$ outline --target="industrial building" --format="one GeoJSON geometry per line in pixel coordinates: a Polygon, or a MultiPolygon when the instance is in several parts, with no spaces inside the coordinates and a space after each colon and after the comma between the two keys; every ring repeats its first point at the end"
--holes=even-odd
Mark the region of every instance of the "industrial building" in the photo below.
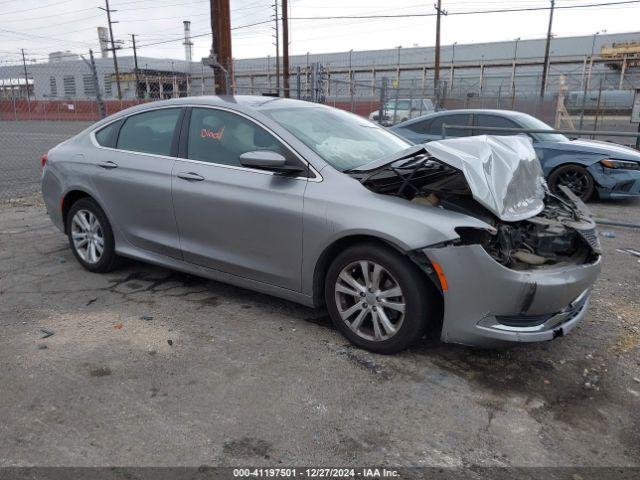
{"type": "MultiPolygon", "coordinates": [[[[314,65],[321,68],[326,96],[337,98],[353,96],[360,98],[375,98],[382,78],[386,77],[392,86],[430,96],[433,92],[434,47],[412,47],[381,50],[295,55],[290,58],[292,96],[309,87],[308,73],[314,65]]],[[[480,95],[536,94],[540,89],[545,39],[533,39],[463,45],[444,45],[441,51],[440,78],[449,97],[461,97],[472,93],[480,95]]],[[[640,32],[618,34],[603,34],[552,39],[547,94],[556,94],[562,76],[569,91],[582,89],[585,81],[592,90],[602,84],[604,90],[640,88],[640,32]]],[[[69,52],[52,52],[48,62],[27,64],[27,82],[21,64],[0,67],[0,98],[25,97],[28,88],[33,100],[95,99],[97,93],[89,64],[77,55],[69,52]]],[[[118,56],[122,100],[157,99],[213,92],[211,69],[199,61],[138,57],[138,70],[132,55],[124,55],[122,50],[118,56]]],[[[237,94],[276,92],[275,61],[273,57],[234,60],[234,83],[237,94]]],[[[99,88],[104,99],[118,99],[113,59],[106,56],[103,44],[103,56],[95,59],[99,88]]],[[[184,54],[188,59],[191,54],[190,44],[184,54]]]]}

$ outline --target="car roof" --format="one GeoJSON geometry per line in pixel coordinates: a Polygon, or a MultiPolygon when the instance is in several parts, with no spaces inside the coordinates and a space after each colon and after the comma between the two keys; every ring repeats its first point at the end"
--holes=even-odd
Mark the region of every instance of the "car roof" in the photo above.
{"type": "Polygon", "coordinates": [[[142,103],[120,111],[109,116],[94,124],[91,128],[99,127],[115,120],[132,114],[165,107],[186,105],[197,106],[215,106],[224,107],[244,113],[249,114],[254,111],[276,108],[331,108],[321,104],[298,100],[278,97],[251,95],[211,95],[209,96],[199,96],[185,97],[163,100],[158,100],[142,103]]]}
{"type": "Polygon", "coordinates": [[[509,110],[493,109],[455,109],[453,110],[442,110],[437,112],[433,112],[396,124],[393,128],[399,128],[429,119],[456,114],[490,114],[507,117],[517,117],[523,115],[527,115],[522,112],[509,110]]]}

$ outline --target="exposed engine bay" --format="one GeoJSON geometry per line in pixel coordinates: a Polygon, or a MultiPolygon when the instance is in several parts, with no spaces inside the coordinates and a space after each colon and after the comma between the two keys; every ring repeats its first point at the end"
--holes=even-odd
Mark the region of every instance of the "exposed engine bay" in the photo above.
{"type": "MultiPolygon", "coordinates": [[[[510,221],[500,218],[500,213],[507,210],[491,209],[481,203],[469,180],[470,174],[433,155],[429,144],[422,147],[415,147],[397,160],[385,164],[369,165],[347,172],[373,192],[400,197],[413,202],[457,212],[478,218],[492,227],[491,229],[457,228],[457,232],[460,236],[459,244],[480,244],[498,263],[515,270],[523,270],[589,263],[595,260],[601,252],[595,229],[595,224],[586,205],[567,188],[561,186],[563,195],[554,195],[548,189],[540,172],[519,171],[519,187],[529,198],[521,200],[509,181],[516,177],[505,178],[502,184],[495,178],[476,188],[484,188],[485,198],[497,197],[489,184],[493,182],[502,190],[503,196],[514,204],[513,212],[522,207],[533,206],[532,197],[537,194],[538,206],[532,207],[529,214],[519,214],[521,219],[510,221]],[[540,189],[533,193],[530,185],[540,189]]],[[[478,184],[482,179],[483,169],[476,168],[473,180],[478,184]]],[[[516,172],[519,168],[515,154],[512,159],[511,172],[516,172]]],[[[511,137],[518,145],[524,140],[511,137]]],[[[500,158],[500,167],[504,169],[504,159],[500,158]]],[[[435,143],[445,144],[446,140],[435,143]]],[[[491,172],[496,175],[497,168],[491,172]]]]}

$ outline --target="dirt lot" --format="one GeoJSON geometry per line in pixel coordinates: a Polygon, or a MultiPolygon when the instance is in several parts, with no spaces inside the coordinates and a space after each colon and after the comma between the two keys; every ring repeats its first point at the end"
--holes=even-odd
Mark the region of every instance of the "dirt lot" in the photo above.
{"type": "MultiPolygon", "coordinates": [[[[325,313],[229,286],[134,262],[113,274],[97,275],[84,271],[74,260],[63,235],[53,228],[37,199],[0,205],[0,466],[25,465],[90,466],[97,465],[358,465],[377,464],[458,466],[481,465],[518,466],[639,466],[640,457],[640,259],[616,249],[640,249],[639,230],[604,227],[609,236],[601,236],[605,253],[603,273],[596,287],[589,315],[569,336],[547,343],[494,351],[426,343],[397,356],[380,356],[354,349],[331,327],[325,313]]],[[[599,216],[640,219],[638,203],[593,205],[599,216]]]]}

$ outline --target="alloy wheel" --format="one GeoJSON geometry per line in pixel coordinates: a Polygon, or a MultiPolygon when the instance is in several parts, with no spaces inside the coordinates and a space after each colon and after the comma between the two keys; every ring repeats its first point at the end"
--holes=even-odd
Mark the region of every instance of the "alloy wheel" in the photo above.
{"type": "Polygon", "coordinates": [[[336,304],[340,317],[350,329],[360,337],[370,341],[382,341],[387,340],[394,336],[400,329],[404,320],[406,307],[403,292],[398,282],[384,267],[372,261],[361,260],[349,264],[341,271],[336,281],[334,290],[336,304]]]}
{"type": "Polygon", "coordinates": [[[576,168],[568,167],[559,172],[556,184],[558,186],[562,185],[567,187],[575,194],[582,199],[589,188],[590,183],[584,172],[576,168]]]}
{"type": "Polygon", "coordinates": [[[84,261],[90,264],[95,264],[99,262],[104,250],[104,235],[102,227],[97,217],[91,212],[87,210],[78,210],[73,217],[71,224],[71,234],[74,247],[80,258],[84,261]]]}

